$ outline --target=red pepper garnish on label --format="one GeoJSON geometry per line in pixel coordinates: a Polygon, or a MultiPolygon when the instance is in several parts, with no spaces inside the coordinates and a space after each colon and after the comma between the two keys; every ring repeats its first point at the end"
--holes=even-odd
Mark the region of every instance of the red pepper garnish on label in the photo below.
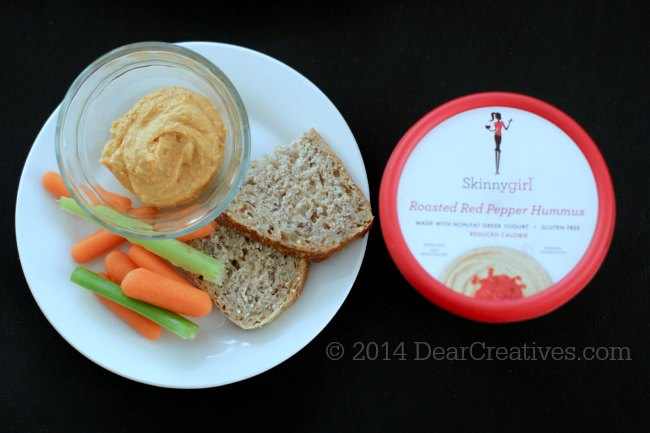
{"type": "Polygon", "coordinates": [[[511,277],[505,274],[494,275],[494,269],[490,267],[486,278],[479,278],[476,274],[472,279],[472,285],[480,284],[479,288],[475,293],[475,297],[481,299],[493,300],[516,299],[523,297],[523,290],[527,286],[522,283],[522,276],[511,277]]]}

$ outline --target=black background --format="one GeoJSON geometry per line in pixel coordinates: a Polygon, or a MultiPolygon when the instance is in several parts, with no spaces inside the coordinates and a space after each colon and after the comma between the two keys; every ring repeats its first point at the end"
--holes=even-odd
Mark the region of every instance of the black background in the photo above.
{"type": "Polygon", "coordinates": [[[434,2],[305,3],[292,9],[269,5],[180,2],[171,6],[118,3],[4,2],[0,9],[0,125],[2,133],[0,165],[3,228],[0,232],[2,295],[0,304],[0,430],[27,431],[371,430],[486,431],[523,430],[649,431],[650,423],[648,255],[649,145],[648,111],[650,68],[649,8],[639,2],[434,2]],[[364,264],[349,297],[326,329],[298,354],[263,375],[220,388],[189,391],[156,388],[123,379],[95,365],[66,343],[44,318],[25,283],[15,246],[14,203],[22,165],[38,132],[78,73],[95,58],[120,45],[147,40],[179,41],[190,40],[218,41],[249,47],[279,59],[303,74],[332,99],[354,132],[366,164],[375,214],[381,174],[395,144],[412,123],[443,102],[473,92],[498,90],[525,93],[560,107],[580,123],[598,144],[610,168],[617,195],[617,225],[610,253],[593,281],[569,304],[543,318],[510,325],[484,325],[455,317],[424,300],[403,278],[389,258],[377,223],[371,231],[364,264]],[[417,340],[444,347],[467,345],[476,342],[509,347],[531,344],[566,347],[617,346],[630,348],[632,361],[578,361],[482,362],[351,360],[354,342],[412,346],[417,340]],[[324,349],[332,341],[341,342],[348,351],[341,361],[329,361],[324,349]]]}

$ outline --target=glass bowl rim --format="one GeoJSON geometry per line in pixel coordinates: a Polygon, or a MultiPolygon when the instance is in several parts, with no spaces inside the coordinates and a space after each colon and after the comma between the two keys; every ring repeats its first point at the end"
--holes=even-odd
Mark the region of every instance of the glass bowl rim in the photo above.
{"type": "MultiPolygon", "coordinates": [[[[116,48],[104,54],[86,66],[69,87],[61,104],[57,117],[55,136],[55,148],[57,164],[65,185],[74,200],[94,223],[116,234],[137,239],[154,240],[161,240],[179,237],[192,232],[214,220],[232,200],[238,191],[245,177],[250,161],[251,148],[250,127],[247,112],[238,91],[225,73],[210,60],[194,51],[179,45],[165,42],[151,41],[129,44],[116,48]],[[239,121],[241,130],[239,134],[241,160],[237,169],[230,189],[222,201],[213,209],[203,215],[200,223],[167,232],[140,232],[113,224],[97,216],[95,212],[78,195],[65,170],[66,166],[61,150],[62,130],[67,112],[74,98],[90,76],[110,62],[126,55],[148,51],[158,51],[170,53],[185,57],[204,68],[222,84],[230,97],[239,121]]],[[[107,207],[113,209],[109,204],[101,203],[107,207]]],[[[95,193],[95,187],[89,186],[95,193]]]]}

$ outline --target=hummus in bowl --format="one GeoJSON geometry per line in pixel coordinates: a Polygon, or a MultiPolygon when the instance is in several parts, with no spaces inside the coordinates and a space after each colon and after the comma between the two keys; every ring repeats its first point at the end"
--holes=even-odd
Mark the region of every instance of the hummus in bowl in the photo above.
{"type": "Polygon", "coordinates": [[[181,205],[198,196],[215,175],[222,161],[224,152],[225,128],[219,112],[208,98],[190,90],[178,87],[166,87],[154,91],[141,98],[124,116],[113,122],[110,139],[104,148],[100,162],[110,170],[124,187],[136,195],[145,205],[158,208],[181,205]]]}
{"type": "Polygon", "coordinates": [[[440,281],[448,287],[467,296],[493,300],[516,299],[533,295],[551,286],[553,282],[547,272],[529,255],[511,248],[503,247],[485,247],[471,250],[463,254],[448,265],[441,276],[440,281]]]}

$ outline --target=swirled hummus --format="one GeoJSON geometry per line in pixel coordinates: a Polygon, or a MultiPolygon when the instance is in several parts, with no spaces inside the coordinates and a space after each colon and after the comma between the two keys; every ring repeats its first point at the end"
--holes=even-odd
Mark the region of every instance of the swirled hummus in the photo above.
{"type": "Polygon", "coordinates": [[[190,90],[174,87],[164,87],[143,96],[122,118],[112,122],[111,137],[103,149],[100,162],[110,170],[126,189],[132,191],[145,205],[157,207],[169,207],[183,204],[197,197],[206,187],[216,174],[223,158],[224,151],[225,129],[221,116],[209,99],[190,90]]]}
{"type": "Polygon", "coordinates": [[[532,295],[550,287],[553,283],[548,274],[535,259],[524,253],[510,248],[502,247],[489,247],[474,249],[465,253],[456,259],[444,270],[440,280],[445,285],[458,292],[468,296],[486,299],[515,299],[532,295]]]}

